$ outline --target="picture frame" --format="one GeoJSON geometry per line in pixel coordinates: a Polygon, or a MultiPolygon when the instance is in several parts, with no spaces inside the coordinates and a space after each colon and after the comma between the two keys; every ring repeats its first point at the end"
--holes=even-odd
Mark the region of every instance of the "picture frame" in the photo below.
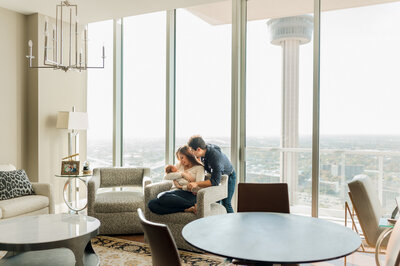
{"type": "Polygon", "coordinates": [[[61,175],[79,175],[80,165],[80,161],[62,161],[61,171],[61,175]]]}

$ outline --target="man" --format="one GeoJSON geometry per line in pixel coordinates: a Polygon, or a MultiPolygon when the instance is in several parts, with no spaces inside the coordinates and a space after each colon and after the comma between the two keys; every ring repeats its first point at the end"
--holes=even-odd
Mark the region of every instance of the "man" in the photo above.
{"type": "Polygon", "coordinates": [[[190,147],[192,152],[197,158],[201,158],[201,160],[204,165],[206,172],[211,173],[211,178],[212,179],[198,182],[192,182],[187,185],[188,189],[191,190],[197,187],[205,188],[206,187],[219,185],[221,178],[222,174],[228,175],[228,197],[222,200],[222,204],[226,209],[228,213],[234,213],[231,203],[232,198],[234,193],[236,180],[236,174],[231,163],[228,158],[221,150],[218,146],[211,144],[206,144],[202,137],[198,135],[195,135],[190,138],[188,142],[188,146],[190,147]]]}

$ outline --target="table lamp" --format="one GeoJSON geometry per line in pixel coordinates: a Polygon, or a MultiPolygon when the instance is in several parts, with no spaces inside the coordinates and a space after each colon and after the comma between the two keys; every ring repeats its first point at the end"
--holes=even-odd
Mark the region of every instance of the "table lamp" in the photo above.
{"type": "Polygon", "coordinates": [[[79,130],[88,130],[88,114],[85,112],[75,112],[75,107],[72,107],[72,112],[62,111],[58,112],[56,129],[65,129],[69,130],[68,135],[68,155],[70,156],[74,154],[79,153],[79,130]],[[72,146],[72,142],[73,136],[75,139],[75,148],[73,152],[72,146]]]}

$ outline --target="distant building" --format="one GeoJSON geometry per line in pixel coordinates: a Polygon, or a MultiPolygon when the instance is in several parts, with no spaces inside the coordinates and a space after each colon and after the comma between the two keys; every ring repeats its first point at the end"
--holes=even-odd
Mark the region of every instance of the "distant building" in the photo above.
{"type": "Polygon", "coordinates": [[[324,164],[322,165],[321,166],[321,170],[330,171],[331,171],[331,165],[329,164],[324,164]]]}
{"type": "MultiPolygon", "coordinates": [[[[362,174],[364,171],[364,166],[362,165],[346,165],[345,168],[345,178],[348,179],[352,179],[355,175],[362,174]]],[[[342,165],[331,165],[331,175],[336,176],[341,176],[342,174],[342,165]]]]}

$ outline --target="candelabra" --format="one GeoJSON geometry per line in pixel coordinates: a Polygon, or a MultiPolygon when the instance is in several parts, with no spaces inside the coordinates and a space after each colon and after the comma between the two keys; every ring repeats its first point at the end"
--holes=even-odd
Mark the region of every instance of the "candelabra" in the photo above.
{"type": "Polygon", "coordinates": [[[33,44],[32,40],[28,40],[29,51],[29,55],[25,56],[29,59],[29,68],[47,68],[60,69],[66,72],[72,69],[80,71],[92,68],[104,68],[105,56],[105,49],[103,44],[102,51],[102,66],[87,66],[87,56],[88,30],[86,25],[83,31],[83,49],[81,48],[78,56],[78,18],[77,20],[78,11],[77,5],[72,4],[67,1],[61,1],[61,3],[56,6],[56,23],[53,27],[52,32],[52,43],[50,48],[49,45],[49,22],[47,17],[46,17],[44,29],[44,66],[32,66],[32,60],[35,58],[32,53],[33,44]],[[65,8],[69,14],[69,39],[68,60],[68,64],[63,62],[64,43],[63,34],[64,26],[63,15],[65,8]],[[49,59],[49,55],[48,50],[52,50],[52,59],[49,59]],[[75,48],[73,54],[73,39],[75,48]],[[74,63],[72,58],[74,55],[74,63]]]}

